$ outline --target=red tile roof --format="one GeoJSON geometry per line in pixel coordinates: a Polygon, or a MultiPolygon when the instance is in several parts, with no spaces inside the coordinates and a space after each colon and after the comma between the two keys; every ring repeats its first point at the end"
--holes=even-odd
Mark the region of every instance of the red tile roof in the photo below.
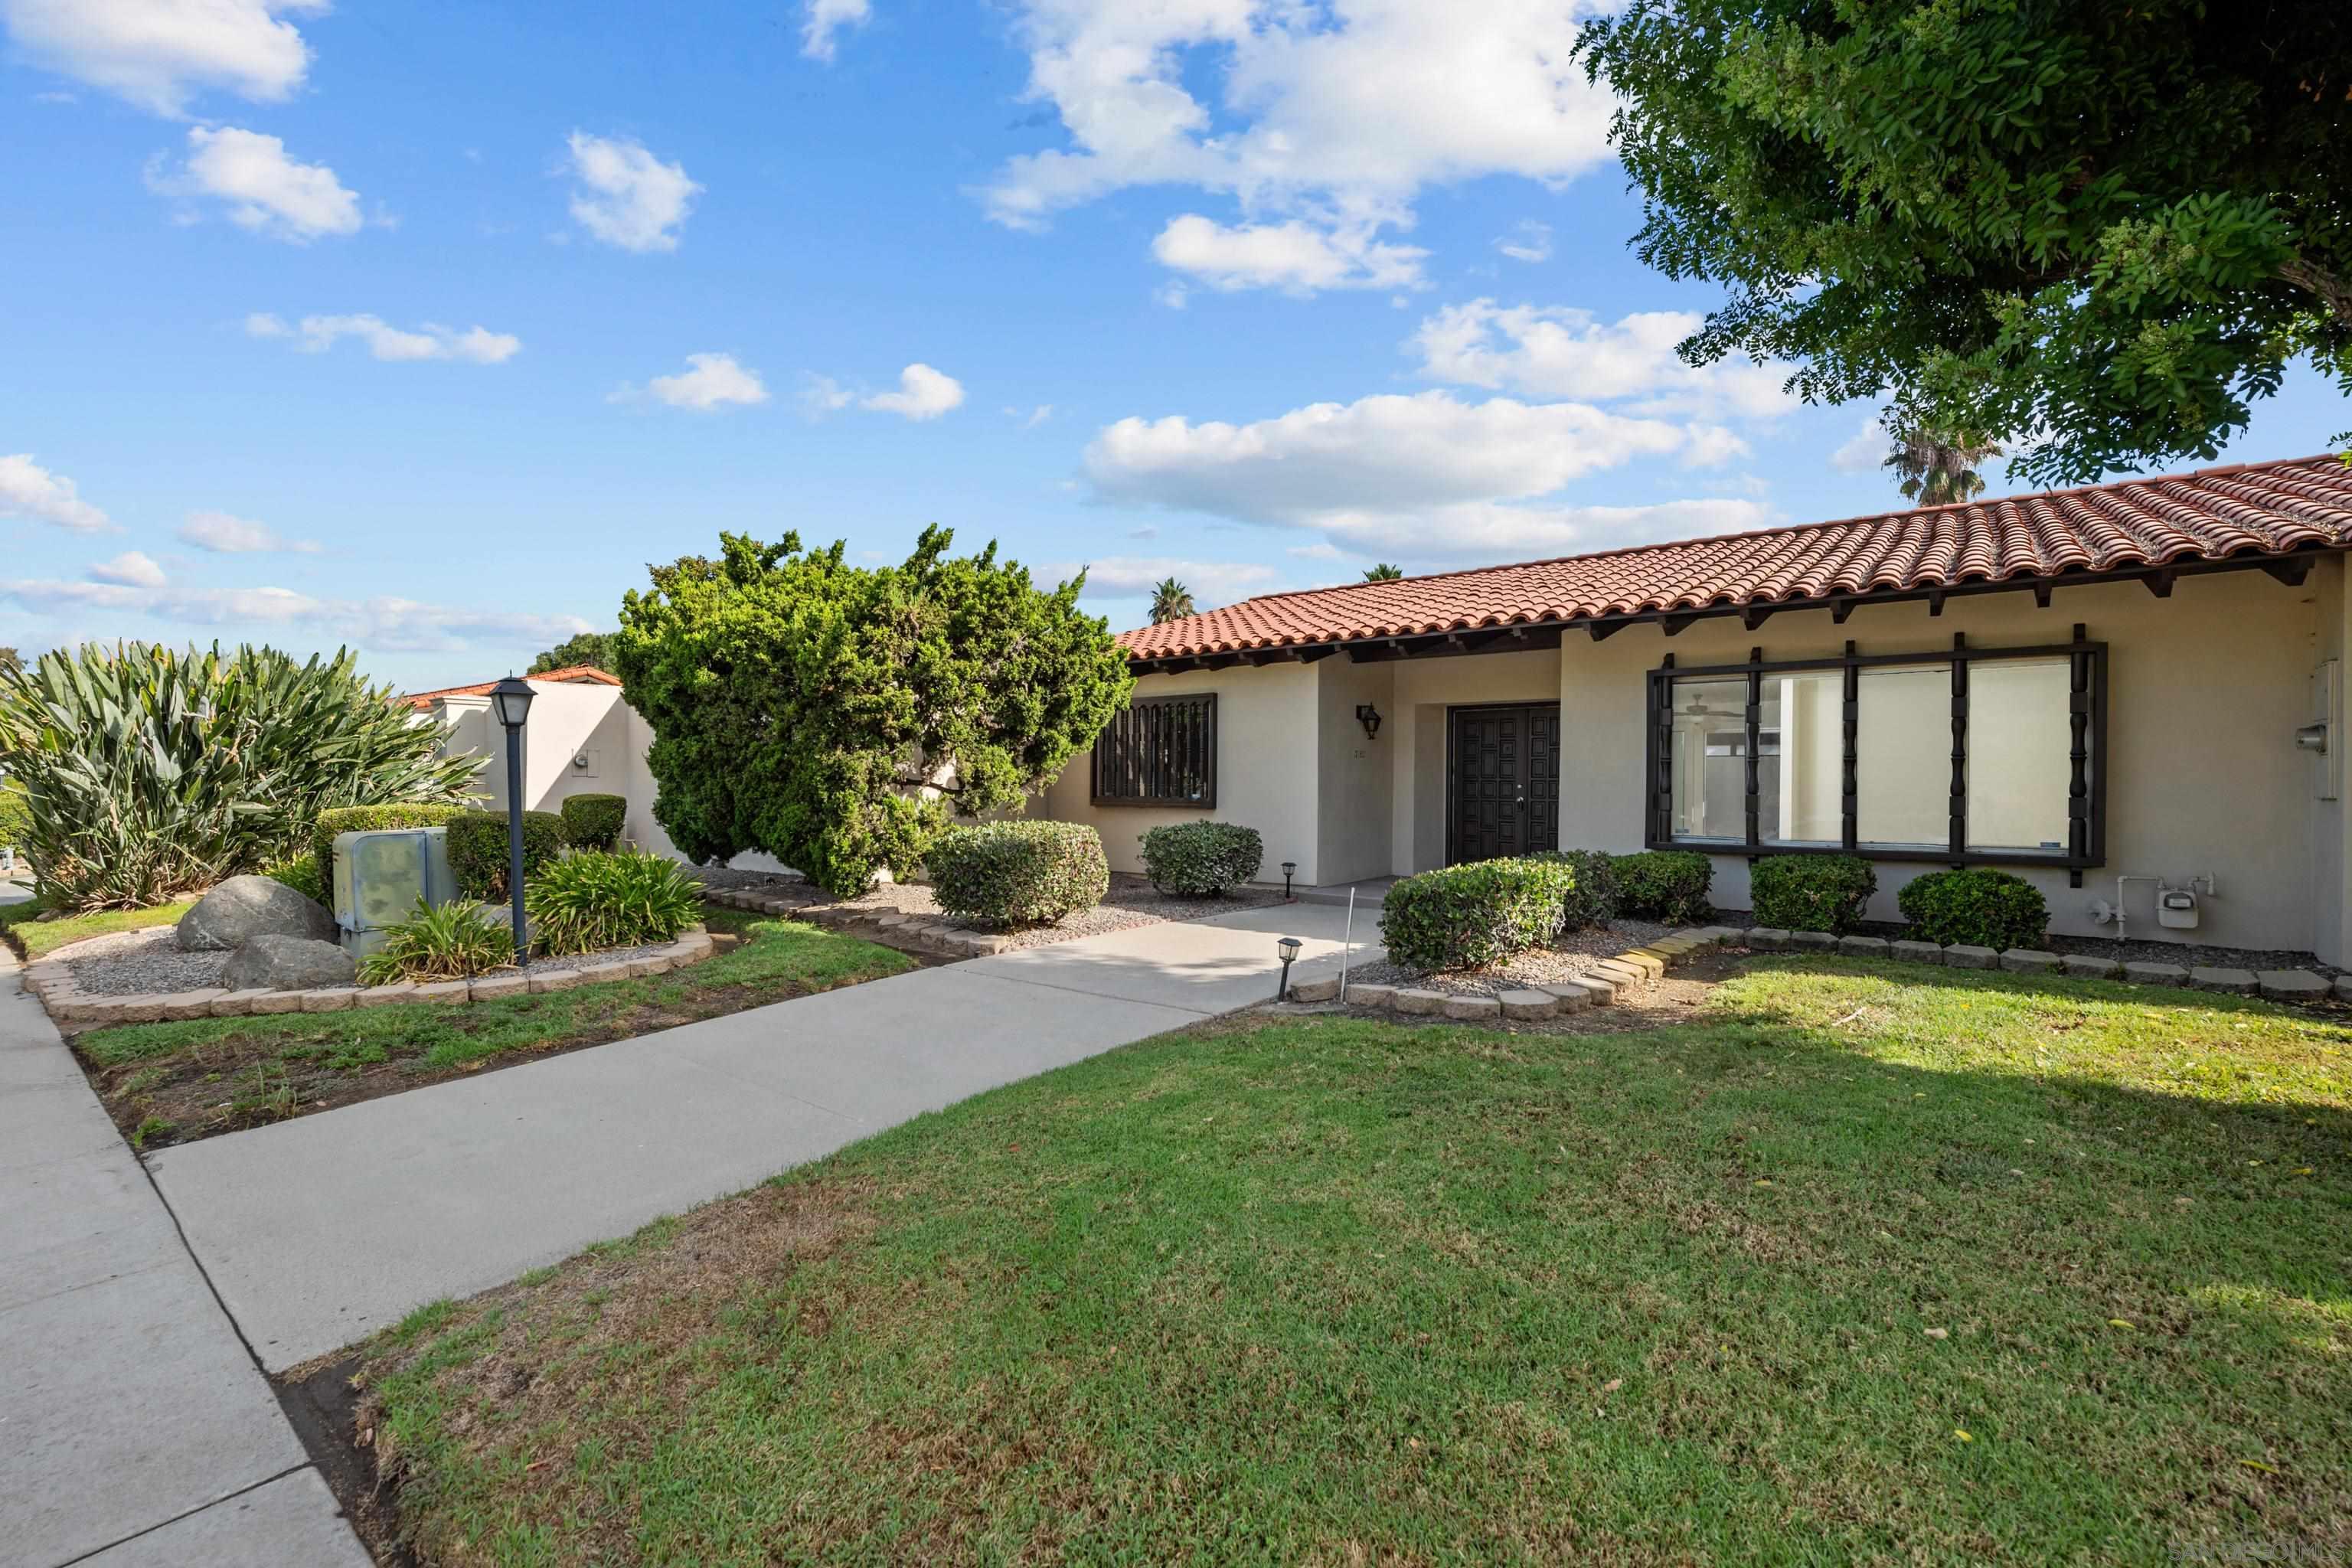
{"type": "Polygon", "coordinates": [[[1117,640],[1136,660],[1439,633],[1481,627],[1580,622],[1663,612],[1903,594],[1969,584],[2061,577],[2352,545],[2352,468],[2332,455],[2212,468],[2195,472],[1489,568],[1262,596],[1176,621],[1122,633],[1117,640]]]}
{"type": "MultiPolygon", "coordinates": [[[[537,682],[572,683],[620,687],[623,683],[619,678],[593,666],[574,666],[530,675],[525,679],[537,682]]],[[[499,682],[492,680],[402,696],[398,701],[421,710],[444,698],[487,695],[499,682]]]]}

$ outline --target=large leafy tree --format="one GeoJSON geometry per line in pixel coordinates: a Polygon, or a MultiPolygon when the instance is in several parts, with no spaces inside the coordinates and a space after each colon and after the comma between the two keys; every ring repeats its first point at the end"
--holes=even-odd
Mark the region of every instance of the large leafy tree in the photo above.
{"type": "Polygon", "coordinates": [[[845,563],[843,545],[804,551],[796,533],[773,545],[722,533],[720,553],[651,568],[652,589],[625,595],[615,662],[627,699],[655,732],[647,761],[660,791],[653,813],[683,854],[708,863],[755,849],[778,857],[838,896],[859,891],[879,868],[913,868],[951,817],[1013,808],[1059,773],[1127,701],[1133,679],[1104,622],[1078,610],[1082,577],[1045,592],[1017,563],[997,561],[993,543],[975,557],[950,557],[950,532],[932,527],[902,566],[864,569],[845,563]]]}
{"type": "Polygon", "coordinates": [[[1815,402],[1893,395],[1895,424],[2034,437],[2011,471],[2046,482],[2087,482],[2112,469],[2214,454],[2300,354],[2352,393],[2352,8],[2336,0],[2273,0],[2242,5],[2164,0],[1638,0],[1586,27],[1587,66],[1621,95],[1613,141],[1646,205],[1639,253],[1670,275],[1726,284],[1730,299],[1682,349],[1697,364],[1737,352],[1800,364],[1793,384],[1815,402]]]}
{"type": "Polygon", "coordinates": [[[554,670],[589,666],[613,673],[612,664],[619,635],[614,632],[588,632],[577,634],[535,658],[526,671],[526,675],[537,675],[554,670]]]}

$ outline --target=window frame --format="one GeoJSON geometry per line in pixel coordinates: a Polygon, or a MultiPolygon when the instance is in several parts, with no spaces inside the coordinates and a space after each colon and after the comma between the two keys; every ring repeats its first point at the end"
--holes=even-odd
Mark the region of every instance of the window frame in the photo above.
{"type": "MultiPolygon", "coordinates": [[[[1219,748],[1218,694],[1213,691],[1133,697],[1097,735],[1088,752],[1090,805],[1103,808],[1134,807],[1210,811],[1216,807],[1221,755],[1219,748]],[[1206,792],[1199,797],[1104,793],[1102,749],[1119,725],[1153,710],[1186,707],[1199,710],[1202,731],[1199,766],[1206,792]]],[[[1139,778],[1139,784],[1150,784],[1147,769],[1139,778]]]]}
{"type": "Polygon", "coordinates": [[[2071,886],[2081,887],[2084,871],[2105,864],[2108,679],[2107,644],[2088,638],[2086,626],[2076,624],[2069,643],[2017,647],[1973,648],[1958,634],[1948,650],[1864,655],[1849,641],[1842,657],[1768,661],[1757,647],[1744,663],[1679,667],[1671,652],[1646,676],[1644,847],[1745,856],[1751,860],[1776,854],[1847,854],[1877,860],[1966,866],[2035,867],[2068,871],[2071,886]],[[1968,849],[1969,671],[1977,663],[2066,658],[2070,674],[2068,847],[2063,853],[1968,849]],[[1874,847],[1858,841],[1856,781],[1858,686],[1862,669],[1946,664],[1950,666],[1951,774],[1948,811],[1948,838],[1941,852],[1932,847],[1874,847]],[[1759,735],[1766,675],[1825,671],[1843,671],[1842,843],[1837,845],[1775,844],[1760,838],[1759,735]],[[1673,834],[1673,684],[1676,679],[1746,678],[1745,839],[1675,837],[1673,834]]]}

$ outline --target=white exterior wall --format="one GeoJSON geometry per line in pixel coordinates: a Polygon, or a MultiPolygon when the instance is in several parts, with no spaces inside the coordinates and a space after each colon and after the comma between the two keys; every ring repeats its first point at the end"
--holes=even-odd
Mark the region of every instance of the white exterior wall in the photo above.
{"type": "MultiPolygon", "coordinates": [[[[645,759],[652,739],[649,725],[623,700],[620,689],[596,683],[530,681],[535,695],[524,730],[524,806],[529,810],[557,811],[565,798],[581,794],[621,795],[628,803],[625,837],[646,850],[674,857],[677,851],[650,813],[657,792],[645,759]]],[[[490,807],[504,810],[509,801],[506,735],[493,715],[488,696],[442,699],[437,715],[452,728],[445,753],[473,752],[488,759],[476,788],[490,807]]]]}

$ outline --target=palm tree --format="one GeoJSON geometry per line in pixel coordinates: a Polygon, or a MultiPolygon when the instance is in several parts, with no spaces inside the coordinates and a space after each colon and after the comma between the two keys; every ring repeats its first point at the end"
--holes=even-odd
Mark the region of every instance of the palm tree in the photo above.
{"type": "Polygon", "coordinates": [[[2001,447],[1976,433],[1941,430],[1916,424],[1895,437],[1895,449],[1882,466],[1895,469],[1902,476],[1901,493],[1927,507],[1965,501],[1982,493],[1987,485],[1978,468],[1989,459],[2001,455],[2001,447]]]}
{"type": "Polygon", "coordinates": [[[1171,575],[1159,583],[1151,594],[1150,620],[1153,625],[1160,625],[1188,617],[1195,614],[1193,601],[1188,588],[1171,575]]]}
{"type": "Polygon", "coordinates": [[[1375,564],[1364,573],[1363,580],[1367,582],[1379,582],[1401,579],[1404,574],[1400,567],[1394,564],[1383,562],[1375,564]]]}

